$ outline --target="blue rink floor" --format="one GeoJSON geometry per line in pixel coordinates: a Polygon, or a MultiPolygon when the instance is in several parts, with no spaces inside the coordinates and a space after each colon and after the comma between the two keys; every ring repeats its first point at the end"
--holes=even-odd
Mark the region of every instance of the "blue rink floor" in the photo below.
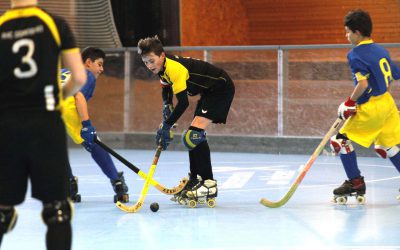
{"type": "MultiPolygon", "coordinates": [[[[235,153],[212,153],[215,178],[219,181],[219,195],[216,208],[208,208],[205,204],[193,209],[170,201],[168,196],[162,194],[151,186],[142,210],[135,214],[127,214],[118,209],[113,202],[113,192],[110,183],[88,154],[82,149],[72,149],[69,154],[75,175],[79,176],[82,202],[75,205],[75,216],[73,220],[73,249],[79,250],[99,249],[172,250],[240,250],[293,249],[400,249],[400,202],[395,197],[399,195],[400,179],[399,174],[389,161],[377,158],[359,158],[359,164],[367,184],[366,205],[356,205],[355,199],[350,199],[348,205],[336,205],[331,202],[332,190],[344,181],[345,175],[338,157],[321,155],[313,165],[294,195],[284,207],[272,209],[262,206],[258,201],[263,197],[273,200],[278,200],[284,195],[292,183],[301,165],[305,164],[310,155],[282,155],[235,153]],[[159,202],[160,210],[155,213],[148,208],[152,202],[159,202]]],[[[18,206],[19,217],[17,225],[13,232],[5,236],[1,250],[45,249],[44,237],[45,227],[40,218],[41,205],[38,201],[28,198],[22,205],[18,206]]],[[[164,151],[161,155],[155,174],[155,180],[169,187],[177,185],[180,178],[186,176],[188,171],[188,159],[187,152],[164,151]]],[[[154,157],[153,151],[127,150],[116,150],[146,173],[154,157]]],[[[114,159],[118,169],[125,172],[132,205],[138,197],[144,182],[133,172],[114,159]]]]}

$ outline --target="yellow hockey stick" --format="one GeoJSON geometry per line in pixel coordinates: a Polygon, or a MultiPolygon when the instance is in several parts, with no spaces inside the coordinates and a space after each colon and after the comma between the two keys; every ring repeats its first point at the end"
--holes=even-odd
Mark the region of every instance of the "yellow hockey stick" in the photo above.
{"type": "MultiPolygon", "coordinates": [[[[100,146],[105,150],[112,155],[127,167],[133,171],[137,174],[143,179],[146,179],[147,175],[147,174],[131,163],[116,152],[99,140],[99,139],[95,138],[94,142],[100,146]]],[[[154,186],[156,189],[165,194],[169,195],[173,195],[178,193],[182,191],[186,185],[188,181],[188,179],[187,178],[183,178],[177,186],[170,188],[166,187],[155,180],[153,179],[150,180],[150,184],[154,186]]]]}
{"type": "Polygon", "coordinates": [[[288,202],[288,201],[292,196],[303,179],[308,171],[323,149],[330,138],[331,137],[336,133],[342,121],[342,119],[338,118],[336,120],[331,127],[324,137],[309,159],[292,185],[289,190],[283,198],[275,202],[267,200],[269,199],[263,198],[259,201],[263,205],[272,208],[277,208],[282,206],[288,202]]]}
{"type": "Polygon", "coordinates": [[[147,195],[149,186],[151,182],[154,173],[162,150],[161,146],[158,146],[157,150],[148,174],[146,178],[139,198],[137,202],[132,206],[128,206],[124,204],[119,201],[117,201],[116,206],[122,210],[123,211],[130,213],[134,213],[138,212],[141,208],[147,195]]]}

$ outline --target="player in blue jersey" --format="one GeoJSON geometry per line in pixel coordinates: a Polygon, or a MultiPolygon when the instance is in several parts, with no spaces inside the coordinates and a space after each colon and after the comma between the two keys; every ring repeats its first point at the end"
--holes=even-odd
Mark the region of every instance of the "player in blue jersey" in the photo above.
{"type": "MultiPolygon", "coordinates": [[[[88,109],[88,102],[93,96],[96,85],[96,80],[99,76],[104,71],[103,66],[105,57],[105,53],[100,48],[88,47],[81,52],[82,58],[87,74],[87,81],[85,85],[75,96],[67,98],[63,106],[63,118],[69,135],[76,144],[81,144],[91,155],[94,160],[100,167],[103,172],[110,180],[116,194],[114,197],[114,202],[118,201],[125,202],[129,202],[129,197],[127,193],[128,189],[124,179],[123,172],[118,172],[109,154],[102,148],[93,141],[96,136],[96,131],[90,119],[88,109]]],[[[80,196],[78,193],[78,186],[77,179],[70,170],[70,198],[76,202],[80,202],[80,196]]],[[[61,73],[62,82],[67,82],[70,76],[69,69],[63,69],[61,73]]]]}
{"type": "Polygon", "coordinates": [[[351,141],[368,148],[373,142],[378,156],[389,159],[400,173],[400,155],[398,145],[400,141],[400,120],[398,110],[392,96],[389,91],[391,82],[400,78],[400,68],[393,63],[387,50],[373,42],[371,38],[372,28],[372,21],[368,13],[358,9],[349,12],[344,19],[344,24],[347,38],[355,47],[349,52],[347,57],[354,79],[355,87],[349,98],[339,106],[338,111],[339,117],[346,120],[339,133],[331,138],[331,146],[334,151],[339,154],[348,179],[338,188],[334,190],[334,200],[344,204],[347,200],[347,196],[355,195],[360,203],[364,203],[364,195],[366,191],[366,185],[357,164],[356,154],[352,145],[351,141]]]}

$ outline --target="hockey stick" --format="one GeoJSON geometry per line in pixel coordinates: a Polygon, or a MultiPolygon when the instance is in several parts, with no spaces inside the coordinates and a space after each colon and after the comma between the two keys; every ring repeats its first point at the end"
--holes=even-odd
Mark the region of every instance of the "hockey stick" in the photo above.
{"type": "MultiPolygon", "coordinates": [[[[96,138],[95,138],[94,142],[96,143],[105,150],[112,155],[122,163],[133,171],[137,174],[143,179],[145,180],[147,176],[147,174],[142,171],[134,165],[120,155],[112,149],[96,138]]],[[[162,185],[155,180],[153,179],[150,180],[150,184],[154,186],[156,189],[165,194],[169,195],[173,195],[178,193],[182,191],[186,185],[188,181],[187,178],[183,178],[180,182],[178,186],[170,188],[168,188],[162,185]]]]}
{"type": "Polygon", "coordinates": [[[142,206],[147,195],[148,189],[152,179],[152,177],[155,171],[162,149],[160,145],[158,147],[151,166],[148,174],[146,178],[139,198],[137,202],[132,206],[128,206],[124,204],[119,201],[116,204],[117,207],[126,212],[133,213],[138,212],[142,206]]]}
{"type": "Polygon", "coordinates": [[[262,198],[260,201],[261,204],[268,207],[273,208],[277,208],[282,206],[288,202],[288,201],[292,196],[303,179],[308,171],[323,149],[328,141],[334,134],[338,129],[342,121],[342,119],[338,118],[333,124],[329,130],[325,135],[320,143],[311,156],[308,160],[304,167],[301,170],[300,174],[299,174],[287,193],[286,193],[284,197],[278,201],[275,202],[267,200],[266,198],[262,198]]]}

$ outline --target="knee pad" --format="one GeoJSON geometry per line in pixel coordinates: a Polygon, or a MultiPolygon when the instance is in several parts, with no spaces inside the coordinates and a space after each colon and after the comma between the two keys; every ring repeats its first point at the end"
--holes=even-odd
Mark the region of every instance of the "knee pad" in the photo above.
{"type": "MultiPolygon", "coordinates": [[[[16,223],[18,215],[16,210],[14,207],[10,209],[0,209],[0,234],[4,234],[11,231],[14,227],[16,223]]],[[[1,238],[0,240],[1,242],[1,238]]]]}
{"type": "Polygon", "coordinates": [[[354,151],[354,148],[350,140],[344,135],[339,133],[336,135],[331,137],[330,142],[330,146],[333,151],[337,154],[341,153],[342,154],[346,154],[350,153],[354,151]]]}
{"type": "Polygon", "coordinates": [[[66,223],[71,221],[72,220],[73,212],[73,205],[70,200],[65,200],[63,201],[54,201],[50,203],[44,204],[43,210],[42,213],[42,218],[46,225],[49,226],[66,223]]]}
{"type": "Polygon", "coordinates": [[[189,130],[185,130],[182,135],[182,142],[185,147],[189,150],[193,150],[196,146],[203,142],[207,140],[206,136],[206,132],[204,130],[200,131],[193,130],[191,129],[187,129],[189,130]]]}
{"type": "Polygon", "coordinates": [[[376,153],[379,157],[384,159],[393,157],[394,156],[398,153],[399,153],[399,149],[396,145],[390,148],[387,148],[383,146],[379,145],[375,145],[374,149],[376,153]]]}

